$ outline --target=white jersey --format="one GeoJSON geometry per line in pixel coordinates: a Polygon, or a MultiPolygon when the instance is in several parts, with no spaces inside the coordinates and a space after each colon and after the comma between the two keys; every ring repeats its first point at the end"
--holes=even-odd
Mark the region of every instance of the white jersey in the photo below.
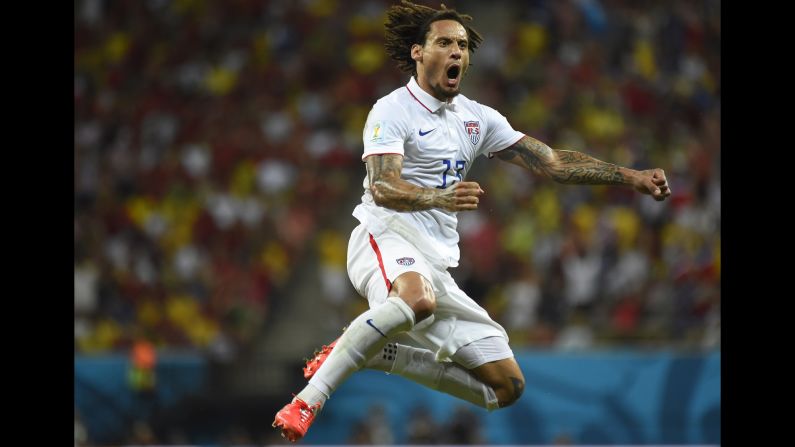
{"type": "MultiPolygon", "coordinates": [[[[413,76],[407,85],[395,90],[377,101],[369,113],[363,134],[364,151],[362,159],[374,154],[399,154],[403,156],[402,179],[425,188],[444,188],[464,179],[478,156],[500,151],[516,143],[524,134],[513,129],[505,117],[492,108],[478,103],[459,94],[448,103],[440,101],[421,89],[413,76]]],[[[457,224],[457,213],[439,209],[410,212],[400,212],[376,205],[371,194],[366,174],[363,182],[364,192],[361,202],[352,213],[372,234],[377,235],[388,228],[400,234],[423,251],[430,261],[442,268],[458,266],[459,254],[457,224]]]]}

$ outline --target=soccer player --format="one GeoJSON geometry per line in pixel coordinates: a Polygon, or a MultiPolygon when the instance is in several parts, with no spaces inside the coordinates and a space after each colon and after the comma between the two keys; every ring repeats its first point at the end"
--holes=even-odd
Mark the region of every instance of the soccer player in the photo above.
{"type": "Polygon", "coordinates": [[[322,349],[303,369],[309,384],[276,414],[273,424],[292,442],[303,437],[333,391],[355,371],[365,367],[390,372],[491,410],[512,405],[524,391],[524,377],[512,353],[505,330],[457,285],[446,269],[459,265],[457,212],[475,210],[484,192],[478,183],[464,180],[479,154],[512,163],[562,184],[624,185],[661,201],[672,194],[662,169],[638,171],[597,160],[581,152],[555,149],[514,129],[500,112],[460,95],[461,82],[468,69],[471,54],[482,41],[481,35],[467,24],[473,18],[443,6],[438,10],[405,1],[387,10],[385,50],[410,77],[408,83],[377,101],[368,115],[363,134],[365,171],[362,200],[352,213],[361,223],[353,230],[348,244],[347,263],[349,276],[357,292],[368,299],[370,309],[353,320],[336,341],[322,349]]]}

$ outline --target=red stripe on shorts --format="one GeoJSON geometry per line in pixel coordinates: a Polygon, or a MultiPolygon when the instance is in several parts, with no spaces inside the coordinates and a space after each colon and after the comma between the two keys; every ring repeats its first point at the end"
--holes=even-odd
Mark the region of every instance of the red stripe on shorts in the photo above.
{"type": "Polygon", "coordinates": [[[380,269],[387,287],[388,291],[391,291],[392,285],[388,279],[386,275],[382,258],[380,250],[375,240],[371,234],[369,234],[369,238],[371,246],[376,254],[380,269]]]}

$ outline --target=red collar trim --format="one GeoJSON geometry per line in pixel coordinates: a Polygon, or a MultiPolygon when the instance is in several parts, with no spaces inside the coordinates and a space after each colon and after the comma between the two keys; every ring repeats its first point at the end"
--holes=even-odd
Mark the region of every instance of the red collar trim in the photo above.
{"type": "Polygon", "coordinates": [[[405,86],[405,87],[413,98],[425,108],[428,112],[433,113],[430,109],[417,98],[411,91],[408,87],[408,85],[405,86]]]}

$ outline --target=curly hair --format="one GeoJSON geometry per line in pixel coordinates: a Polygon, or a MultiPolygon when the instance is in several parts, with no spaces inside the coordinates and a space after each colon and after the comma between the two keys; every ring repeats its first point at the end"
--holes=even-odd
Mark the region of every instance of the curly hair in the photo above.
{"type": "Polygon", "coordinates": [[[388,56],[397,62],[400,70],[416,75],[416,62],[411,57],[411,48],[413,44],[424,45],[426,39],[432,23],[439,20],[454,20],[460,23],[466,30],[469,42],[469,50],[472,54],[484,38],[475,30],[464,23],[472,20],[471,16],[460,13],[441,4],[441,9],[437,10],[426,6],[415,4],[407,0],[402,0],[400,5],[392,5],[387,11],[387,18],[385,24],[385,46],[388,56]]]}

